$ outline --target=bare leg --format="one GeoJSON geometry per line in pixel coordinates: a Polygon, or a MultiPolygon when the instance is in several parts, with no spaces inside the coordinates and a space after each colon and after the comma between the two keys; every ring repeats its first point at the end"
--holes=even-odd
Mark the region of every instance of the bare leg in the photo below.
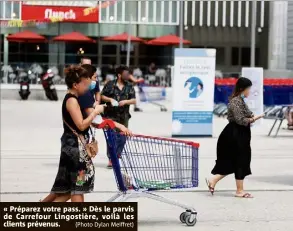
{"type": "Polygon", "coordinates": [[[82,194],[79,194],[75,195],[71,195],[71,202],[84,202],[84,195],[82,194]]]}
{"type": "Polygon", "coordinates": [[[41,202],[53,202],[58,196],[58,195],[54,193],[50,193],[49,195],[42,200],[39,201],[41,202]]]}
{"type": "Polygon", "coordinates": [[[237,186],[236,194],[240,194],[243,193],[244,189],[244,180],[237,180],[236,178],[236,188],[237,186]]]}
{"type": "Polygon", "coordinates": [[[222,175],[216,174],[218,175],[215,175],[210,179],[209,180],[210,187],[215,188],[216,184],[225,177],[226,177],[226,175],[222,175]]]}
{"type": "Polygon", "coordinates": [[[70,198],[71,195],[69,194],[64,194],[62,195],[58,195],[53,202],[67,202],[70,198]]]}
{"type": "Polygon", "coordinates": [[[244,190],[244,180],[237,180],[236,178],[236,184],[237,190],[235,195],[236,197],[245,198],[253,198],[253,197],[250,193],[246,193],[244,190]]]}

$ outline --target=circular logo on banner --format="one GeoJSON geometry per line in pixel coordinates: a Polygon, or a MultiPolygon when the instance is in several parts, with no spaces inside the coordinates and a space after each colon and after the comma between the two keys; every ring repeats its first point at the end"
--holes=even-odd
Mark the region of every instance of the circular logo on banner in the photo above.
{"type": "Polygon", "coordinates": [[[191,78],[187,79],[183,87],[189,91],[189,98],[198,98],[202,93],[204,89],[204,87],[202,81],[197,77],[189,77],[191,78]]]}

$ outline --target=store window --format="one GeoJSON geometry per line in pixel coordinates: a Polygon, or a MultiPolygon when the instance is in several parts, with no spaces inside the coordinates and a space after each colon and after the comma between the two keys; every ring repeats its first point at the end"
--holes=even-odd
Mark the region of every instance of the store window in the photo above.
{"type": "Polygon", "coordinates": [[[219,65],[225,65],[225,48],[223,47],[219,47],[215,48],[216,50],[216,64],[219,65]]]}
{"type": "Polygon", "coordinates": [[[5,18],[3,17],[4,13],[3,14],[4,10],[4,2],[0,1],[0,19],[1,19],[5,18]]]}
{"type": "MultiPolygon", "coordinates": [[[[249,47],[245,47],[241,48],[241,65],[244,66],[250,66],[251,58],[251,48],[249,47]]],[[[259,53],[259,48],[256,48],[255,51],[255,66],[259,66],[260,61],[259,57],[260,51],[259,53]]]]}
{"type": "Polygon", "coordinates": [[[100,23],[128,23],[131,21],[135,23],[141,24],[164,25],[179,25],[179,1],[118,1],[107,7],[100,8],[100,23]]]}
{"type": "Polygon", "coordinates": [[[22,3],[15,1],[0,1],[0,19],[4,20],[19,19],[20,19],[20,4],[22,3]]]}
{"type": "Polygon", "coordinates": [[[240,51],[239,47],[232,47],[231,56],[232,61],[231,59],[232,66],[238,66],[240,63],[240,59],[239,55],[240,55],[239,49],[240,51]]]}

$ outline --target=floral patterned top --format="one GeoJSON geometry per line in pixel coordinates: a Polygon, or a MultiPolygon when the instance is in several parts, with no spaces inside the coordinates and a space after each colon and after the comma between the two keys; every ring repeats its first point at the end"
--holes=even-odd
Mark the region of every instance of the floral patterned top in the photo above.
{"type": "Polygon", "coordinates": [[[254,116],[252,112],[249,109],[247,105],[244,101],[241,96],[237,96],[232,99],[231,100],[228,105],[228,114],[227,118],[229,122],[235,122],[240,125],[245,126],[251,125],[250,124],[250,118],[252,118],[254,116]]]}

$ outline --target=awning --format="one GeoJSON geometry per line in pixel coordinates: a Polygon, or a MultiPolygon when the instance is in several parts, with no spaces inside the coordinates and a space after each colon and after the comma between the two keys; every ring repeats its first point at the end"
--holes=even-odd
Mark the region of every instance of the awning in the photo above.
{"type": "Polygon", "coordinates": [[[52,38],[54,39],[51,40],[55,41],[66,42],[82,42],[91,43],[95,43],[96,41],[86,36],[79,32],[73,32],[65,34],[52,38]]]}
{"type": "MultiPolygon", "coordinates": [[[[175,35],[164,35],[166,36],[162,36],[151,40],[146,43],[149,45],[179,45],[180,43],[180,37],[179,37],[175,35]]],[[[183,44],[190,44],[192,43],[188,40],[183,40],[183,44]]]]}
{"type": "MultiPolygon", "coordinates": [[[[128,42],[128,40],[129,34],[127,33],[124,33],[116,35],[112,36],[109,36],[104,38],[103,41],[107,41],[120,42],[128,42]]],[[[133,42],[146,42],[143,39],[133,36],[130,35],[130,41],[133,42]]]]}
{"type": "Polygon", "coordinates": [[[45,37],[38,34],[34,32],[28,31],[23,31],[21,32],[20,32],[10,35],[7,36],[7,40],[11,42],[43,42],[47,42],[47,39],[45,37]]]}

